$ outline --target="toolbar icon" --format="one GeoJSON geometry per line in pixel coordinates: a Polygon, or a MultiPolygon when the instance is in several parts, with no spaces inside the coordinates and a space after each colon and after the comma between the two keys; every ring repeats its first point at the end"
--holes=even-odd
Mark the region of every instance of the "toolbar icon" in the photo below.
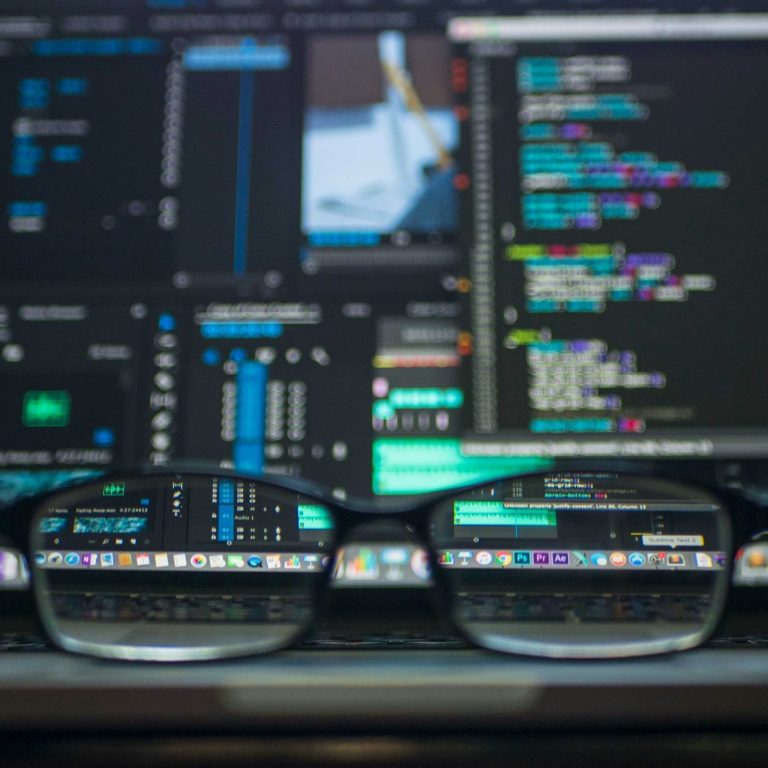
{"type": "Polygon", "coordinates": [[[513,555],[509,552],[503,551],[496,553],[496,560],[502,567],[506,567],[513,562],[513,555]]]}
{"type": "Polygon", "coordinates": [[[493,562],[493,557],[491,553],[486,551],[481,551],[476,554],[475,559],[478,565],[485,566],[489,565],[493,562]]]}

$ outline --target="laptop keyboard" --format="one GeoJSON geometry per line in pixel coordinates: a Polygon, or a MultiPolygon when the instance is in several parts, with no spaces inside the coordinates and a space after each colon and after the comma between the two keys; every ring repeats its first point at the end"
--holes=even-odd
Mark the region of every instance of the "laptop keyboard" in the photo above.
{"type": "MultiPolygon", "coordinates": [[[[571,595],[491,594],[460,595],[459,609],[469,619],[487,621],[617,621],[690,620],[705,615],[709,608],[706,597],[694,595],[571,595]]],[[[112,595],[59,595],[57,607],[61,614],[107,620],[202,621],[254,622],[297,620],[309,609],[306,601],[279,595],[257,597],[183,596],[112,595]]],[[[372,649],[456,649],[470,646],[463,639],[448,632],[436,631],[417,631],[402,628],[392,631],[356,631],[320,630],[297,645],[306,650],[372,649]]],[[[33,652],[50,648],[42,638],[30,633],[0,632],[0,652],[33,652]]],[[[709,642],[711,648],[768,648],[768,637],[745,635],[736,637],[718,637],[709,642]]]]}
{"type": "Polygon", "coordinates": [[[459,596],[458,612],[465,620],[482,621],[552,621],[556,622],[577,621],[581,622],[684,621],[695,621],[705,619],[711,610],[710,599],[708,595],[615,594],[551,595],[472,593],[459,596]]]}

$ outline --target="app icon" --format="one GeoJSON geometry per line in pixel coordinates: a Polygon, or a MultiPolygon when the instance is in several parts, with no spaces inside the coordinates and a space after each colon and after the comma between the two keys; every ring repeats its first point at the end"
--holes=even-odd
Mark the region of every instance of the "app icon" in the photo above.
{"type": "Polygon", "coordinates": [[[411,558],[411,568],[415,576],[420,580],[427,581],[431,576],[428,556],[425,550],[417,548],[414,552],[411,558]]]}
{"type": "Polygon", "coordinates": [[[491,553],[486,551],[480,551],[475,555],[475,559],[478,564],[482,566],[486,566],[491,564],[493,560],[493,557],[491,553]]]}
{"type": "Polygon", "coordinates": [[[629,555],[628,560],[629,564],[635,567],[639,567],[644,565],[646,561],[646,558],[644,554],[638,552],[634,552],[629,555]]]}
{"type": "Polygon", "coordinates": [[[622,552],[612,552],[609,559],[611,565],[615,567],[624,567],[627,563],[627,556],[622,552]]]}
{"type": "Polygon", "coordinates": [[[205,567],[207,563],[207,559],[205,555],[198,553],[191,556],[190,560],[192,567],[197,568],[201,568],[205,567]]]}
{"type": "Polygon", "coordinates": [[[300,569],[300,560],[299,556],[294,554],[286,558],[284,564],[284,568],[294,570],[300,569]]]}
{"type": "Polygon", "coordinates": [[[572,553],[573,561],[576,566],[587,566],[589,561],[585,552],[579,551],[573,551],[572,553]]]}
{"type": "Polygon", "coordinates": [[[406,549],[398,547],[396,548],[388,548],[381,551],[381,562],[388,565],[406,565],[408,558],[408,553],[406,549]]]}
{"type": "Polygon", "coordinates": [[[20,562],[20,558],[15,554],[11,552],[0,552],[0,582],[13,581],[19,578],[25,578],[27,575],[27,569],[23,566],[26,564],[20,562]],[[20,563],[22,567],[22,572],[20,576],[19,571],[20,563]]]}
{"type": "Polygon", "coordinates": [[[714,563],[712,557],[708,553],[702,552],[695,553],[696,563],[699,568],[714,568],[714,563]]]}
{"type": "Polygon", "coordinates": [[[224,555],[220,554],[210,554],[209,557],[209,567],[219,569],[226,567],[226,561],[224,555]]]}
{"type": "Polygon", "coordinates": [[[260,557],[254,555],[247,559],[247,564],[250,568],[254,568],[254,569],[263,567],[263,563],[260,557]]]}
{"type": "Polygon", "coordinates": [[[439,564],[445,566],[450,566],[455,565],[455,560],[453,552],[449,551],[445,551],[440,555],[439,560],[439,564]]]}
{"type": "Polygon", "coordinates": [[[468,566],[472,558],[472,552],[468,551],[462,551],[458,553],[459,565],[464,566],[468,566]]]}
{"type": "Polygon", "coordinates": [[[531,553],[526,551],[516,551],[513,556],[515,565],[531,565],[531,553]]]}
{"type": "Polygon", "coordinates": [[[752,546],[747,549],[745,563],[749,568],[758,569],[763,569],[768,567],[768,558],[764,549],[754,546],[752,546]]]}
{"type": "Polygon", "coordinates": [[[128,567],[132,565],[132,557],[131,553],[126,553],[122,552],[118,554],[118,562],[119,566],[124,567],[128,567]]]}
{"type": "Polygon", "coordinates": [[[570,557],[568,552],[552,552],[552,561],[553,565],[565,566],[569,565],[570,561],[570,557]]]}
{"type": "Polygon", "coordinates": [[[533,565],[548,565],[550,562],[550,555],[548,552],[536,551],[533,554],[533,565]]]}
{"type": "Polygon", "coordinates": [[[603,552],[598,552],[591,555],[590,560],[592,564],[600,567],[604,567],[608,565],[608,558],[603,552]]]}
{"type": "Polygon", "coordinates": [[[667,565],[671,567],[681,567],[685,566],[685,556],[681,553],[670,553],[667,557],[667,565]]]}
{"type": "Polygon", "coordinates": [[[274,569],[280,569],[282,564],[280,555],[267,555],[266,559],[267,561],[267,568],[271,570],[274,569]]]}
{"type": "Polygon", "coordinates": [[[648,555],[648,563],[654,566],[664,565],[665,563],[666,557],[665,553],[652,553],[648,555]]]}
{"type": "Polygon", "coordinates": [[[60,565],[63,561],[63,555],[58,552],[51,552],[48,556],[48,563],[51,565],[60,565]]]}
{"type": "Polygon", "coordinates": [[[373,580],[377,578],[379,574],[379,566],[376,554],[373,550],[366,547],[362,547],[358,550],[350,548],[347,552],[346,578],[350,580],[373,580]]]}
{"type": "Polygon", "coordinates": [[[141,567],[150,565],[150,557],[149,553],[137,553],[135,557],[136,565],[141,567]]]}
{"type": "Polygon", "coordinates": [[[77,553],[71,552],[67,553],[64,559],[67,565],[74,566],[79,565],[80,561],[80,557],[77,553]]]}
{"type": "Polygon", "coordinates": [[[308,571],[309,570],[316,570],[319,560],[319,556],[314,554],[304,555],[303,561],[308,571]]]}
{"type": "Polygon", "coordinates": [[[44,552],[39,551],[35,553],[35,560],[36,564],[40,565],[44,565],[48,558],[44,552]]]}
{"type": "Polygon", "coordinates": [[[173,555],[173,561],[174,567],[178,568],[182,568],[187,566],[186,554],[182,553],[177,553],[173,555]]]}
{"type": "Polygon", "coordinates": [[[101,563],[102,567],[110,567],[114,566],[114,554],[110,552],[105,552],[101,554],[101,563]]]}
{"type": "Polygon", "coordinates": [[[245,559],[243,555],[239,554],[227,554],[227,567],[230,568],[241,569],[245,567],[245,559]]]}
{"type": "Polygon", "coordinates": [[[496,560],[502,567],[506,567],[512,563],[513,559],[511,553],[506,551],[496,552],[496,560]]]}
{"type": "Polygon", "coordinates": [[[169,566],[169,558],[167,553],[156,553],[155,556],[155,566],[158,568],[164,568],[169,566]]]}

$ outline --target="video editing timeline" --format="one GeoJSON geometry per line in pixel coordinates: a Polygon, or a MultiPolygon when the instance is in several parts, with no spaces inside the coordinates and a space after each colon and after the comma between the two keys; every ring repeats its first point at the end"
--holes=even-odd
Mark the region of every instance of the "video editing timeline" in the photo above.
{"type": "Polygon", "coordinates": [[[480,455],[512,455],[534,451],[542,455],[757,455],[766,450],[768,412],[755,387],[767,367],[759,338],[766,281],[760,263],[765,251],[765,192],[759,180],[768,163],[760,128],[768,117],[768,90],[756,73],[768,50],[768,16],[700,16],[455,19],[450,28],[459,55],[454,65],[454,86],[464,120],[462,134],[467,213],[465,237],[469,252],[472,352],[468,368],[466,453],[480,455]]]}

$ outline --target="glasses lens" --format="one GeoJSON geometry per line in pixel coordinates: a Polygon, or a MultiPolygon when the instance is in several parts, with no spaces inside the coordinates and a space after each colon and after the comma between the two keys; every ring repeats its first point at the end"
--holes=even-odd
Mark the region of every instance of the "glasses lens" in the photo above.
{"type": "Polygon", "coordinates": [[[35,590],[41,614],[54,640],[67,649],[106,657],[153,660],[195,660],[271,651],[290,645],[312,622],[318,591],[324,582],[333,546],[334,534],[330,509],[312,498],[248,479],[202,475],[168,475],[98,482],[51,497],[35,514],[33,536],[35,590]]]}
{"type": "Polygon", "coordinates": [[[552,657],[599,658],[652,654],[691,647],[705,640],[719,618],[729,582],[725,556],[730,547],[726,514],[717,500],[706,492],[686,485],[616,473],[562,472],[510,479],[464,492],[439,505],[432,514],[432,538],[440,564],[439,575],[451,594],[454,621],[478,644],[501,651],[552,657]]]}

